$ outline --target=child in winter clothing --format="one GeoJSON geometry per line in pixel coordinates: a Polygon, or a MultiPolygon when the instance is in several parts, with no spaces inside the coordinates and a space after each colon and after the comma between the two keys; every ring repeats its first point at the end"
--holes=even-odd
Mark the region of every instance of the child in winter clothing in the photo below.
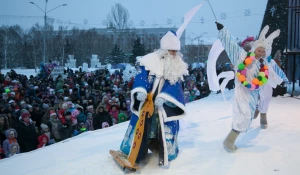
{"type": "Polygon", "coordinates": [[[111,115],[113,119],[113,123],[116,124],[118,123],[118,119],[119,111],[118,111],[116,106],[114,104],[112,107],[111,105],[110,115],[111,115]]]}
{"type": "Polygon", "coordinates": [[[188,89],[185,89],[184,92],[184,99],[185,103],[191,102],[190,101],[190,93],[188,89]]]}
{"type": "Polygon", "coordinates": [[[118,118],[118,123],[121,123],[126,121],[127,119],[127,118],[126,114],[122,113],[119,113],[118,118]]]}
{"type": "Polygon", "coordinates": [[[93,131],[94,130],[93,123],[93,117],[92,113],[88,112],[90,113],[87,113],[87,119],[85,123],[86,127],[88,131],[93,131]]]}
{"type": "Polygon", "coordinates": [[[87,118],[83,111],[83,107],[82,106],[78,106],[77,109],[79,112],[79,114],[77,116],[77,122],[80,123],[85,123],[87,118]]]}
{"type": "Polygon", "coordinates": [[[66,103],[60,103],[59,107],[60,109],[58,111],[58,117],[61,122],[63,126],[66,126],[66,122],[65,115],[64,116],[65,111],[68,107],[66,103]]]}
{"type": "Polygon", "coordinates": [[[61,123],[57,116],[57,113],[56,115],[55,111],[52,110],[48,113],[50,114],[50,118],[48,123],[47,124],[50,130],[50,131],[53,135],[55,139],[55,140],[59,141],[61,139],[60,136],[59,129],[58,131],[59,127],[57,126],[61,125],[61,123]]]}
{"type": "MultiPolygon", "coordinates": [[[[5,133],[7,139],[3,141],[3,149],[5,154],[8,155],[9,153],[10,146],[14,143],[15,143],[19,144],[18,143],[16,139],[17,138],[17,134],[16,130],[11,128],[11,129],[6,130],[5,133]]],[[[18,151],[17,153],[19,153],[18,151]]]]}
{"type": "Polygon", "coordinates": [[[109,126],[109,124],[107,122],[103,122],[102,125],[102,129],[110,127],[109,126]]]}
{"type": "Polygon", "coordinates": [[[48,145],[50,145],[54,143],[56,143],[54,138],[51,132],[50,131],[49,127],[45,124],[41,124],[41,126],[40,126],[42,130],[43,135],[46,135],[48,138],[48,145]]]}
{"type": "Polygon", "coordinates": [[[47,135],[45,134],[44,134],[38,137],[38,139],[39,143],[37,147],[37,148],[41,148],[47,146],[48,146],[49,139],[47,135]]]}
{"type": "Polygon", "coordinates": [[[10,150],[8,155],[7,156],[7,157],[11,157],[14,156],[14,155],[19,153],[20,152],[20,148],[18,144],[19,143],[12,143],[10,147],[10,150]]]}
{"type": "Polygon", "coordinates": [[[72,137],[73,132],[76,128],[76,125],[72,125],[71,117],[72,113],[69,111],[68,110],[65,114],[66,122],[67,127],[60,127],[59,125],[59,131],[61,138],[61,140],[64,140],[69,138],[72,137]]]}
{"type": "Polygon", "coordinates": [[[76,129],[73,134],[73,136],[76,136],[82,133],[87,131],[87,129],[84,123],[80,123],[77,131],[76,129]]]}

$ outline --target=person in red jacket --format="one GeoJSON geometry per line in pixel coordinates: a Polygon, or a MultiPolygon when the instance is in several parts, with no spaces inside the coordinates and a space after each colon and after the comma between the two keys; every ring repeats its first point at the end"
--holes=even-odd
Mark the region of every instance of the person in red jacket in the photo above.
{"type": "Polygon", "coordinates": [[[47,136],[47,135],[44,134],[38,137],[38,139],[39,143],[37,147],[37,148],[41,148],[47,146],[49,139],[47,136]]]}
{"type": "Polygon", "coordinates": [[[58,113],[58,117],[61,122],[63,126],[63,127],[67,127],[67,124],[65,116],[65,109],[67,108],[67,104],[65,103],[60,103],[58,113]]]}

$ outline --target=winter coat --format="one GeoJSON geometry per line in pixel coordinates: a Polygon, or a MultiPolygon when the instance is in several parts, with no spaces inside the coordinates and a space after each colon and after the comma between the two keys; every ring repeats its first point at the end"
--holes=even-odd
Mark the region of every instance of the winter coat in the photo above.
{"type": "Polygon", "coordinates": [[[85,123],[85,125],[88,131],[93,131],[94,130],[93,119],[91,120],[87,119],[85,123]]]}
{"type": "Polygon", "coordinates": [[[63,80],[59,80],[56,85],[56,89],[57,91],[63,88],[63,80]]]}
{"type": "Polygon", "coordinates": [[[61,138],[59,130],[59,125],[63,126],[62,125],[62,124],[59,119],[55,120],[51,119],[47,124],[51,133],[52,133],[56,141],[60,141],[61,138]]]}
{"type": "Polygon", "coordinates": [[[40,128],[41,122],[43,115],[44,114],[40,111],[38,111],[34,110],[31,116],[31,119],[37,123],[35,125],[40,128]]]}
{"type": "Polygon", "coordinates": [[[69,138],[71,137],[73,133],[72,122],[71,120],[66,120],[66,127],[64,127],[60,122],[58,125],[58,129],[60,137],[60,140],[64,140],[69,138]]]}
{"type": "Polygon", "coordinates": [[[39,144],[38,144],[37,148],[41,148],[47,146],[48,146],[49,139],[47,135],[44,134],[40,136],[39,135],[38,140],[39,144]],[[46,144],[44,144],[43,139],[46,138],[47,140],[46,144]]]}
{"type": "Polygon", "coordinates": [[[108,126],[112,126],[113,124],[112,118],[111,117],[109,113],[105,111],[104,112],[100,112],[97,114],[95,116],[93,120],[93,122],[94,130],[98,129],[102,129],[102,123],[105,122],[106,122],[110,125],[108,126]]]}
{"type": "Polygon", "coordinates": [[[3,145],[2,147],[5,154],[8,155],[9,153],[10,148],[13,143],[17,143],[18,145],[17,139],[16,141],[17,135],[17,133],[15,129],[12,128],[7,130],[6,129],[5,134],[7,139],[3,141],[3,145]],[[9,135],[12,130],[14,133],[14,138],[9,138],[9,135]]]}
{"type": "Polygon", "coordinates": [[[118,119],[119,111],[115,110],[116,111],[110,111],[110,115],[115,119],[116,123],[118,123],[118,119]]]}
{"type": "Polygon", "coordinates": [[[20,146],[21,152],[28,152],[36,149],[37,145],[37,140],[38,134],[37,136],[36,130],[34,125],[30,123],[30,125],[22,121],[24,120],[20,120],[19,123],[18,128],[16,128],[18,134],[18,138],[17,139],[20,146]]]}
{"type": "Polygon", "coordinates": [[[87,119],[86,115],[82,112],[77,116],[77,123],[85,123],[87,119]]]}

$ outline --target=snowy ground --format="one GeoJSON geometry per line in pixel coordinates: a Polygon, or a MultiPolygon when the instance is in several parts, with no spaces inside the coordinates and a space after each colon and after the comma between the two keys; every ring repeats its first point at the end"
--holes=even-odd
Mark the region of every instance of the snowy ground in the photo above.
{"type": "MultiPolygon", "coordinates": [[[[179,137],[179,146],[180,150],[179,157],[175,160],[171,162],[169,167],[163,168],[156,167],[157,159],[152,156],[146,166],[142,165],[140,170],[133,174],[183,175],[183,173],[187,175],[193,174],[214,175],[274,175],[296,175],[300,174],[300,129],[299,125],[300,119],[300,100],[295,98],[287,97],[277,97],[272,99],[268,115],[269,128],[265,130],[260,129],[259,119],[254,120],[248,132],[240,136],[237,141],[238,150],[237,153],[227,153],[222,146],[222,142],[231,128],[231,111],[229,105],[223,101],[221,94],[212,94],[207,98],[187,104],[188,117],[181,121],[182,125],[179,137]]],[[[118,150],[120,144],[127,128],[128,122],[126,122],[106,129],[88,132],[71,139],[37,150],[28,153],[20,154],[8,159],[0,160],[0,166],[1,174],[22,175],[44,175],[48,174],[63,175],[80,175],[84,174],[91,175],[122,175],[124,173],[113,160],[109,153],[110,149],[118,150]]],[[[230,91],[225,94],[229,98],[234,92],[230,91]]]]}

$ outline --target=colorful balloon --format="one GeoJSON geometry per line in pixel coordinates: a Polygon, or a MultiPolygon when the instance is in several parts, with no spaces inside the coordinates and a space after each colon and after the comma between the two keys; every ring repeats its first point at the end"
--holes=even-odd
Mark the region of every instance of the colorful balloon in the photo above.
{"type": "Polygon", "coordinates": [[[252,82],[254,85],[258,85],[259,81],[257,78],[254,78],[252,81],[252,82]]]}
{"type": "Polygon", "coordinates": [[[239,77],[239,81],[242,82],[246,80],[246,77],[244,75],[240,75],[239,77]]]}
{"type": "Polygon", "coordinates": [[[249,57],[245,59],[245,61],[246,65],[250,65],[252,63],[252,59],[249,57]]]}
{"type": "Polygon", "coordinates": [[[245,67],[246,66],[242,63],[241,62],[238,66],[239,71],[240,70],[243,70],[245,67]]]}
{"type": "Polygon", "coordinates": [[[246,69],[245,69],[241,71],[241,74],[245,76],[246,76],[246,69]]]}

